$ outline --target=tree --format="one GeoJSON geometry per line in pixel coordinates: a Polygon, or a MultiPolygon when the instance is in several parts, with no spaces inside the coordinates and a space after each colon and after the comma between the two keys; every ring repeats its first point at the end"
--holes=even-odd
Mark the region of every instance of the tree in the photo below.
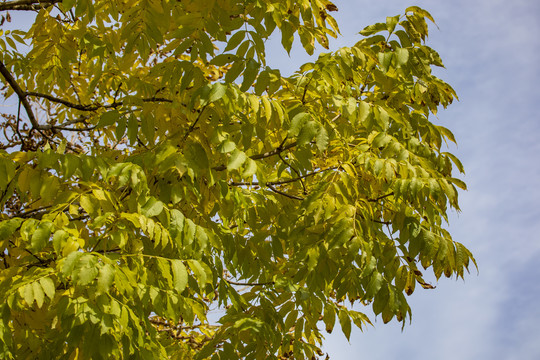
{"type": "Polygon", "coordinates": [[[416,285],[432,289],[419,268],[432,269],[436,277],[462,277],[473,257],[445,228],[449,208],[458,209],[458,189],[466,185],[452,175],[454,167],[463,172],[459,159],[443,149],[443,142],[456,140],[449,130],[430,121],[430,116],[456,99],[454,89],[431,73],[431,66],[444,66],[437,52],[424,44],[432,16],[418,6],[364,29],[358,43],[318,57],[288,78],[266,65],[265,42],[271,34],[280,33],[282,46],[290,52],[296,37],[310,55],[317,43],[328,50],[328,37],[336,37],[340,30],[330,13],[338,8],[328,1],[188,0],[8,0],[0,3],[1,21],[10,21],[9,11],[34,11],[36,19],[29,30],[0,31],[0,69],[4,83],[3,96],[18,101],[18,114],[3,114],[0,156],[0,311],[0,349],[3,358],[92,358],[256,359],[317,358],[325,330],[331,333],[337,320],[347,339],[353,325],[364,328],[371,320],[353,304],[369,306],[387,323],[394,318],[404,323],[412,315],[405,295],[412,295],[416,285]]]}

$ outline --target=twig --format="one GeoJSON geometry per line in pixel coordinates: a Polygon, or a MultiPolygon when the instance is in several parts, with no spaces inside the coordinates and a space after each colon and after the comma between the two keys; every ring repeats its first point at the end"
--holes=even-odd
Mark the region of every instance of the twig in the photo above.
{"type": "MultiPolygon", "coordinates": [[[[281,185],[295,182],[306,178],[326,171],[338,169],[338,167],[337,166],[334,166],[316,171],[303,175],[299,177],[286,180],[269,182],[266,182],[266,185],[281,185]]],[[[235,186],[259,186],[262,185],[258,182],[232,182],[228,185],[235,186]]]]}
{"type": "Polygon", "coordinates": [[[282,157],[281,153],[278,154],[278,155],[281,160],[295,172],[298,176],[298,178],[303,188],[303,192],[305,196],[307,193],[307,191],[304,183],[302,179],[303,179],[302,176],[299,171],[295,168],[287,161],[282,157]]]}
{"type": "Polygon", "coordinates": [[[18,110],[17,114],[16,127],[15,129],[18,136],[21,142],[21,150],[25,149],[26,148],[26,144],[23,137],[20,132],[20,118],[21,102],[19,98],[18,110]]]}
{"type": "Polygon", "coordinates": [[[279,190],[278,190],[271,185],[268,185],[267,183],[267,187],[274,192],[289,198],[302,201],[304,198],[293,195],[288,194],[279,190]]]}
{"type": "Polygon", "coordinates": [[[392,192],[374,199],[369,199],[366,201],[373,202],[377,202],[387,197],[395,195],[394,194],[394,192],[392,192]]]}
{"type": "Polygon", "coordinates": [[[200,119],[205,110],[208,105],[204,105],[206,106],[203,106],[198,115],[196,119],[191,125],[188,129],[186,133],[183,138],[183,141],[185,141],[190,134],[194,131],[196,125],[200,119]]]}
{"type": "MultiPolygon", "coordinates": [[[[257,160],[273,156],[278,154],[297,145],[297,144],[296,140],[290,144],[286,146],[281,146],[281,145],[277,148],[268,152],[260,154],[258,154],[250,156],[250,159],[255,160],[257,160]]],[[[220,165],[212,168],[214,169],[212,170],[219,171],[223,171],[227,169],[227,165],[220,165]]]]}
{"type": "Polygon", "coordinates": [[[273,281],[269,282],[255,283],[243,283],[232,281],[233,280],[224,279],[226,282],[232,285],[243,286],[264,286],[273,285],[276,283],[273,281]]]}

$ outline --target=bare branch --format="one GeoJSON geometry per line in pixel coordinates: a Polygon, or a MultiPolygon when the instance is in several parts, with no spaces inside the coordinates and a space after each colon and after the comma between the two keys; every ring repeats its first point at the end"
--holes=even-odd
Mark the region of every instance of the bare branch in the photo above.
{"type": "Polygon", "coordinates": [[[26,97],[26,93],[22,89],[2,62],[0,60],[0,72],[17,95],[20,101],[24,107],[31,123],[34,128],[39,129],[40,126],[26,97]]]}
{"type": "Polygon", "coordinates": [[[19,10],[24,11],[35,10],[39,10],[55,4],[61,2],[61,0],[45,0],[41,1],[37,0],[15,0],[13,1],[8,1],[0,3],[0,11],[15,11],[19,10]]]}

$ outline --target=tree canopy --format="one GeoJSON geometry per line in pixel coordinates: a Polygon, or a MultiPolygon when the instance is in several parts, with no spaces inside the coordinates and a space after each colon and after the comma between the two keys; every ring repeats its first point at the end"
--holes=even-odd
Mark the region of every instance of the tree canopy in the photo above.
{"type": "Polygon", "coordinates": [[[430,121],[441,106],[445,108],[457,97],[452,87],[432,74],[432,66],[444,66],[437,52],[425,44],[431,14],[417,6],[363,29],[356,44],[323,54],[288,77],[267,65],[265,45],[270,36],[278,36],[285,51],[301,45],[311,55],[317,45],[328,50],[329,40],[340,32],[332,13],[338,8],[327,0],[207,0],[7,0],[0,3],[1,23],[8,22],[13,11],[30,11],[36,16],[31,28],[0,32],[0,66],[4,97],[17,102],[16,112],[2,114],[0,145],[0,357],[19,359],[171,358],[176,359],[310,359],[320,357],[323,336],[338,324],[348,339],[352,328],[369,325],[368,306],[386,323],[393,319],[405,323],[412,313],[406,298],[418,287],[433,288],[424,278],[423,269],[430,269],[437,277],[463,277],[474,257],[462,244],[453,241],[446,227],[449,208],[458,209],[458,190],[466,185],[452,174],[464,170],[459,160],[445,149],[446,141],[456,142],[450,130],[430,121]]]}

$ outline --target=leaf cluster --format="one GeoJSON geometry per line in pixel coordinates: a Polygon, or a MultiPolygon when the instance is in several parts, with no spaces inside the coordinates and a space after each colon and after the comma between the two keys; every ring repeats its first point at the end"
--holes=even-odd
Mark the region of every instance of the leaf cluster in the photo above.
{"type": "Polygon", "coordinates": [[[467,188],[453,170],[464,171],[459,159],[444,150],[446,141],[456,142],[450,130],[430,121],[440,108],[448,106],[457,97],[452,87],[432,74],[432,66],[443,66],[438,53],[424,44],[431,15],[418,7],[407,8],[405,14],[365,28],[358,43],[320,56],[288,78],[266,65],[265,40],[278,31],[283,47],[290,52],[296,35],[309,55],[317,43],[328,49],[328,38],[340,32],[330,13],[338,8],[326,0],[307,1],[75,0],[41,2],[12,0],[1,4],[0,11],[38,10],[31,29],[0,33],[0,69],[6,84],[4,95],[19,100],[19,114],[2,116],[3,137],[0,152],[0,353],[0,357],[23,359],[46,358],[303,359],[319,358],[324,334],[332,332],[337,322],[348,339],[353,325],[363,328],[372,322],[360,309],[371,308],[385,323],[395,319],[404,323],[412,314],[406,298],[419,286],[433,289],[421,272],[430,268],[436,277],[463,277],[474,257],[463,245],[453,240],[445,228],[449,209],[458,207],[458,188],[467,188]],[[27,52],[17,50],[17,44],[29,47],[27,52]]]}

